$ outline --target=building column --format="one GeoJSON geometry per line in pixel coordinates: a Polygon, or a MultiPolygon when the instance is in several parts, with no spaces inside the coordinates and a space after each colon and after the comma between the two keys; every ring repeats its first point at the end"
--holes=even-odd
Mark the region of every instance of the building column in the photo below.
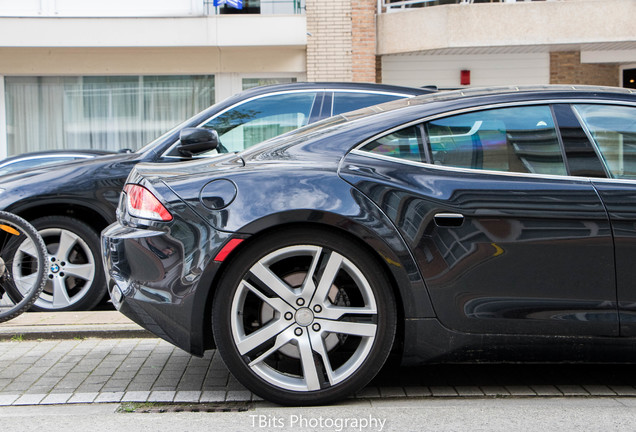
{"type": "Polygon", "coordinates": [[[376,0],[306,0],[307,32],[307,80],[312,82],[321,81],[341,81],[376,82],[376,0]]]}
{"type": "Polygon", "coordinates": [[[352,12],[352,69],[353,81],[358,82],[374,82],[378,81],[376,70],[376,14],[377,0],[351,0],[352,12]]]}

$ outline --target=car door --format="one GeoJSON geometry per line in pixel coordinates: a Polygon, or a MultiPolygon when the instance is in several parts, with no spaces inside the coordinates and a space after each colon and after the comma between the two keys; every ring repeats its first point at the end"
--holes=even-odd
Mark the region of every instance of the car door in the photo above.
{"type": "Polygon", "coordinates": [[[612,238],[607,214],[589,179],[569,177],[560,135],[550,105],[527,105],[474,111],[431,119],[372,140],[346,157],[341,174],[373,200],[392,220],[411,248],[426,282],[438,318],[447,328],[468,333],[578,335],[618,335],[618,328],[612,238]]]}
{"type": "Polygon", "coordinates": [[[601,156],[610,178],[606,180],[597,180],[593,181],[608,211],[614,236],[615,244],[617,291],[621,330],[623,336],[636,336],[636,266],[634,262],[636,255],[636,107],[627,105],[615,105],[596,103],[586,104],[574,104],[572,108],[581,121],[587,133],[601,156]]]}

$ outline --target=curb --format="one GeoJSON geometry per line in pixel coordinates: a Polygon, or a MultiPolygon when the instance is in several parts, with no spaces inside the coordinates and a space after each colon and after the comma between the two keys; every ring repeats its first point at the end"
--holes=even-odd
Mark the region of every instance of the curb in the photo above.
{"type": "Polygon", "coordinates": [[[17,326],[6,328],[0,328],[0,341],[19,340],[39,340],[46,339],[50,340],[63,339],[74,339],[97,338],[106,339],[129,338],[156,338],[156,336],[141,327],[133,325],[127,326],[101,326],[66,325],[62,326],[17,326]]]}

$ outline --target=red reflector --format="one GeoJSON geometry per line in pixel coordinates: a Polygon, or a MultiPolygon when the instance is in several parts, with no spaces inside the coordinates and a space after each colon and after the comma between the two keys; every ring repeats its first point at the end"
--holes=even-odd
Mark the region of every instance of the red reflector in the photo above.
{"type": "Polygon", "coordinates": [[[127,209],[128,213],[135,217],[154,220],[169,221],[173,219],[172,215],[168,211],[158,199],[147,189],[142,186],[134,184],[126,184],[123,191],[126,193],[127,205],[127,209]]]}
{"type": "Polygon", "coordinates": [[[216,256],[213,261],[223,262],[232,251],[242,242],[243,242],[243,239],[239,239],[235,238],[236,239],[231,239],[221,250],[216,256]]]}

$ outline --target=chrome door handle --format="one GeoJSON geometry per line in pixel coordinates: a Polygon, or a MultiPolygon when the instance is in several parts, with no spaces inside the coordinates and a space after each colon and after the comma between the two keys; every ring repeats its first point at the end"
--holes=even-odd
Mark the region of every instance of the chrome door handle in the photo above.
{"type": "Polygon", "coordinates": [[[457,213],[438,213],[434,215],[434,220],[437,226],[444,227],[458,227],[462,225],[464,220],[464,215],[457,213]]]}

